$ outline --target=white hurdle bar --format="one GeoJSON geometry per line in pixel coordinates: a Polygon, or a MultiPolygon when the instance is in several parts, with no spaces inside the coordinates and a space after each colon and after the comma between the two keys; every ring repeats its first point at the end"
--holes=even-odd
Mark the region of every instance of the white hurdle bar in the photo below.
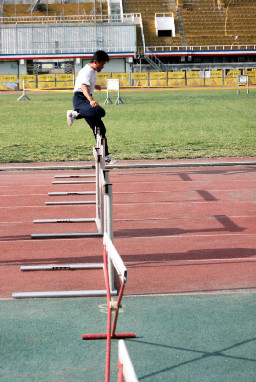
{"type": "MultiPolygon", "coordinates": [[[[80,291],[60,291],[38,292],[29,292],[13,293],[12,296],[15,299],[38,298],[64,298],[85,297],[105,297],[106,295],[106,290],[82,290],[80,291]]],[[[115,296],[118,292],[112,292],[111,295],[115,296]]]]}
{"type": "Polygon", "coordinates": [[[97,182],[93,181],[82,181],[74,180],[72,181],[53,181],[52,184],[94,184],[97,182]]]}
{"type": "Polygon", "coordinates": [[[83,175],[70,174],[72,175],[65,174],[67,175],[55,175],[55,178],[91,178],[96,176],[94,174],[90,175],[89,174],[83,175]]]}
{"type": "Polygon", "coordinates": [[[96,192],[92,191],[79,191],[77,192],[49,192],[48,195],[51,196],[56,196],[73,195],[96,195],[96,192]]]}
{"type": "Polygon", "coordinates": [[[120,256],[115,247],[111,238],[108,233],[104,233],[103,242],[106,246],[108,262],[108,269],[109,279],[110,291],[112,292],[114,289],[114,266],[115,268],[117,273],[120,279],[123,283],[125,285],[127,281],[127,269],[124,264],[123,261],[120,256]]]}
{"type": "Polygon", "coordinates": [[[53,202],[45,202],[46,205],[87,205],[96,204],[96,201],[57,201],[53,202]]]}
{"type": "Polygon", "coordinates": [[[124,340],[122,340],[122,339],[118,341],[118,365],[119,371],[118,378],[118,382],[123,382],[123,375],[124,377],[126,382],[138,382],[138,379],[134,369],[133,363],[132,362],[124,340]]]}
{"type": "Polygon", "coordinates": [[[30,271],[55,270],[67,270],[86,269],[103,269],[105,264],[101,263],[90,263],[84,264],[78,263],[80,264],[54,264],[40,265],[36,265],[22,266],[21,265],[20,270],[25,271],[30,271]]]}

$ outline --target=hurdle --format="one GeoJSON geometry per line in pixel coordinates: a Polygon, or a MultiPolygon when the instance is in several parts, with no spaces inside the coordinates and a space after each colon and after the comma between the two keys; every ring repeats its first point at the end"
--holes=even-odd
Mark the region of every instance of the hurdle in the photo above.
{"type": "MultiPolygon", "coordinates": [[[[98,167],[99,167],[97,184],[98,190],[98,204],[96,213],[100,221],[101,227],[109,237],[113,238],[112,209],[112,185],[108,183],[109,179],[108,174],[108,170],[103,169],[105,164],[102,165],[102,158],[99,158],[98,167]]],[[[96,297],[107,296],[107,290],[86,290],[84,291],[63,291],[55,292],[57,291],[41,292],[27,292],[13,293],[12,297],[16,299],[33,298],[47,298],[70,297],[96,297]]],[[[63,270],[86,269],[104,269],[104,263],[89,264],[54,264],[21,266],[20,271],[46,271],[63,270]]],[[[114,289],[113,266],[110,259],[108,264],[110,277],[109,284],[111,285],[110,296],[115,296],[118,292],[114,289]]],[[[76,237],[79,235],[84,238],[83,234],[69,234],[69,237],[76,237]]],[[[94,236],[99,236],[96,232],[94,236]]],[[[55,238],[59,234],[54,234],[55,238]]],[[[93,233],[89,235],[93,237],[93,233]]],[[[89,219],[83,219],[86,221],[89,219]]],[[[62,233],[60,237],[63,237],[62,233]]]]}
{"type": "Polygon", "coordinates": [[[118,376],[118,381],[116,382],[122,382],[124,381],[123,376],[125,377],[125,381],[128,382],[138,382],[138,379],[134,369],[133,363],[132,362],[128,351],[124,340],[119,340],[118,343],[118,371],[119,369],[118,376]]]}
{"type": "Polygon", "coordinates": [[[237,81],[237,94],[240,94],[240,88],[241,86],[245,86],[246,87],[246,91],[248,95],[249,93],[249,76],[247,75],[239,75],[237,81]]]}
{"type": "Polygon", "coordinates": [[[23,92],[21,96],[16,100],[19,101],[26,101],[26,100],[30,101],[31,99],[26,95],[25,80],[23,80],[23,92]]]}
{"type": "Polygon", "coordinates": [[[32,222],[35,224],[69,223],[88,223],[95,222],[97,228],[97,232],[79,232],[57,233],[31,234],[31,239],[71,238],[94,237],[99,237],[103,236],[104,229],[103,224],[104,224],[103,211],[103,201],[102,190],[105,179],[100,174],[101,170],[105,171],[105,165],[104,161],[105,155],[105,140],[101,137],[98,129],[96,133],[96,147],[93,149],[93,153],[95,161],[95,174],[91,175],[55,175],[55,178],[85,178],[94,177],[96,180],[63,180],[53,181],[52,184],[95,184],[96,189],[95,191],[81,192],[52,192],[47,194],[51,196],[62,195],[96,195],[96,199],[92,201],[81,200],[79,201],[54,201],[56,202],[48,201],[44,203],[48,206],[65,205],[96,205],[96,217],[92,218],[84,218],[46,219],[36,219],[32,222]]]}
{"type": "Polygon", "coordinates": [[[104,267],[104,273],[107,296],[108,309],[107,320],[107,333],[99,334],[83,334],[82,336],[83,340],[91,340],[106,339],[106,365],[105,382],[109,382],[110,374],[111,341],[111,339],[136,338],[136,334],[134,332],[124,333],[116,333],[116,329],[117,321],[125,286],[127,282],[128,273],[126,268],[111,239],[107,233],[104,233],[103,243],[104,245],[103,255],[104,267]],[[109,273],[109,265],[108,261],[111,261],[116,272],[119,278],[121,284],[119,292],[116,300],[111,299],[111,276],[109,273]],[[112,311],[114,311],[114,318],[112,324],[112,311]]]}
{"type": "Polygon", "coordinates": [[[104,103],[105,104],[112,104],[112,102],[110,98],[109,93],[111,91],[116,91],[118,92],[118,96],[115,102],[116,106],[118,104],[123,104],[123,102],[120,96],[120,86],[119,79],[107,79],[107,97],[104,103]]]}

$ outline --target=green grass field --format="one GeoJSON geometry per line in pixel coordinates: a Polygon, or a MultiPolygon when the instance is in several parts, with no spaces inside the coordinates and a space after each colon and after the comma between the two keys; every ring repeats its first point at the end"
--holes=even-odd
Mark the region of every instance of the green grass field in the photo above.
{"type": "MultiPolygon", "coordinates": [[[[107,129],[107,133],[111,154],[118,159],[148,159],[181,158],[236,157],[246,156],[251,157],[255,156],[256,138],[256,89],[251,89],[249,96],[244,89],[237,96],[237,89],[230,89],[192,90],[124,91],[120,93],[125,104],[121,105],[106,105],[105,109],[107,113],[104,119],[107,129]]],[[[94,143],[92,132],[84,120],[75,121],[72,127],[68,127],[66,121],[66,110],[72,108],[72,92],[65,92],[43,93],[28,94],[32,101],[17,102],[19,95],[15,93],[5,93],[0,95],[0,114],[1,118],[0,133],[0,163],[17,162],[77,161],[92,160],[92,147],[94,143]]],[[[106,92],[99,92],[94,95],[102,106],[106,97],[106,92]]],[[[116,98],[116,93],[110,94],[113,102],[116,98]]]]}

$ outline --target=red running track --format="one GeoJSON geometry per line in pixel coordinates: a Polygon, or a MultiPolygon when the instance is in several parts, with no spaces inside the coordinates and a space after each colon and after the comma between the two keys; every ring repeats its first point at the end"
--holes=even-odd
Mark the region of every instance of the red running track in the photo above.
{"type": "MultiPolygon", "coordinates": [[[[256,166],[247,166],[144,169],[111,170],[110,177],[113,187],[114,242],[128,269],[128,283],[126,289],[126,294],[134,295],[176,293],[215,293],[243,291],[252,292],[256,290],[256,166]]],[[[0,268],[0,298],[11,298],[13,292],[105,289],[103,270],[88,270],[41,272],[20,272],[20,265],[102,262],[103,247],[101,238],[52,239],[33,240],[29,237],[33,233],[89,232],[97,231],[94,223],[75,223],[33,224],[33,219],[54,219],[91,218],[95,217],[95,205],[51,206],[44,205],[46,201],[81,200],[93,200],[96,196],[49,196],[47,192],[62,191],[93,191],[96,187],[92,184],[53,185],[55,174],[91,174],[91,170],[62,171],[0,172],[0,241],[1,245],[0,268]]]]}

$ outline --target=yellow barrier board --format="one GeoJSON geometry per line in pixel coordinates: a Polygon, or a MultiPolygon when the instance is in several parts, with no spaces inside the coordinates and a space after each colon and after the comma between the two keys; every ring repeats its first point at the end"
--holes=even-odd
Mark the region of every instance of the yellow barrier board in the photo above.
{"type": "Polygon", "coordinates": [[[57,82],[56,85],[57,88],[67,88],[69,89],[74,87],[73,82],[74,81],[63,81],[61,82],[57,82]]]}
{"type": "Polygon", "coordinates": [[[132,80],[147,80],[148,78],[148,72],[138,72],[136,73],[132,73],[131,76],[132,80]]]}
{"type": "Polygon", "coordinates": [[[227,77],[231,77],[235,78],[239,76],[240,74],[241,76],[241,71],[239,70],[233,70],[229,71],[226,75],[226,79],[227,77]]]}
{"type": "Polygon", "coordinates": [[[211,78],[209,79],[205,79],[205,85],[208,86],[222,86],[223,84],[222,78],[211,78]]]}
{"type": "Polygon", "coordinates": [[[38,77],[38,81],[42,82],[49,81],[55,81],[55,75],[53,74],[39,74],[38,77]]]}
{"type": "Polygon", "coordinates": [[[203,86],[204,84],[204,80],[199,78],[189,78],[191,79],[187,79],[187,86],[192,87],[203,86]]]}
{"type": "Polygon", "coordinates": [[[218,71],[212,71],[210,72],[211,78],[222,78],[222,71],[220,70],[218,71]]]}
{"type": "Polygon", "coordinates": [[[256,83],[256,78],[254,77],[249,77],[249,85],[255,85],[256,83]]]}
{"type": "Polygon", "coordinates": [[[146,80],[138,80],[137,82],[136,80],[135,86],[138,87],[147,87],[148,85],[148,81],[146,80]]]}
{"type": "Polygon", "coordinates": [[[256,75],[256,71],[250,70],[245,70],[244,73],[244,75],[248,75],[250,77],[255,77],[256,75]]]}
{"type": "Polygon", "coordinates": [[[113,73],[112,76],[113,79],[118,79],[129,80],[129,73],[113,73]]]}
{"type": "Polygon", "coordinates": [[[20,74],[19,79],[20,82],[24,80],[26,82],[36,82],[36,75],[21,75],[20,74]]]}
{"type": "Polygon", "coordinates": [[[11,86],[14,85],[11,81],[9,85],[7,85],[9,84],[5,82],[5,84],[1,84],[0,82],[0,90],[15,90],[15,86],[11,86]]]}
{"type": "MultiPolygon", "coordinates": [[[[29,90],[31,89],[35,89],[36,87],[36,82],[25,82],[25,89],[29,90]]],[[[23,82],[20,82],[19,85],[19,89],[22,89],[23,91],[23,82]]]]}
{"type": "Polygon", "coordinates": [[[0,82],[17,82],[18,78],[17,80],[17,75],[0,75],[0,82]]]}
{"type": "Polygon", "coordinates": [[[179,71],[181,72],[168,72],[168,79],[184,79],[185,77],[185,72],[179,71]]]}
{"type": "Polygon", "coordinates": [[[227,86],[237,86],[238,84],[238,79],[236,78],[225,78],[224,81],[224,85],[227,86]]]}
{"type": "Polygon", "coordinates": [[[107,83],[106,80],[97,80],[96,84],[102,87],[107,87],[107,83]]]}
{"type": "Polygon", "coordinates": [[[125,79],[121,79],[119,82],[120,87],[126,87],[130,86],[129,80],[125,79]]]}
{"type": "Polygon", "coordinates": [[[72,81],[73,83],[73,74],[56,74],[56,81],[72,81]]]}
{"type": "Polygon", "coordinates": [[[150,80],[150,86],[156,87],[161,86],[167,86],[167,80],[150,80]]]}
{"type": "Polygon", "coordinates": [[[165,72],[150,72],[150,80],[166,80],[167,76],[167,73],[165,72]]]}
{"type": "Polygon", "coordinates": [[[181,79],[177,78],[178,79],[169,79],[168,81],[168,85],[171,87],[184,87],[185,85],[185,79],[181,79]]]}
{"type": "Polygon", "coordinates": [[[97,73],[97,79],[111,79],[111,73],[97,73]]]}
{"type": "Polygon", "coordinates": [[[188,71],[187,74],[187,79],[199,79],[199,71],[188,71]]]}
{"type": "Polygon", "coordinates": [[[51,82],[49,81],[47,82],[39,82],[38,84],[38,88],[41,89],[46,89],[55,88],[55,82],[51,82]]]}
{"type": "Polygon", "coordinates": [[[208,86],[221,86],[223,85],[223,81],[222,78],[212,78],[210,79],[206,79],[205,81],[205,85],[208,86]]]}

